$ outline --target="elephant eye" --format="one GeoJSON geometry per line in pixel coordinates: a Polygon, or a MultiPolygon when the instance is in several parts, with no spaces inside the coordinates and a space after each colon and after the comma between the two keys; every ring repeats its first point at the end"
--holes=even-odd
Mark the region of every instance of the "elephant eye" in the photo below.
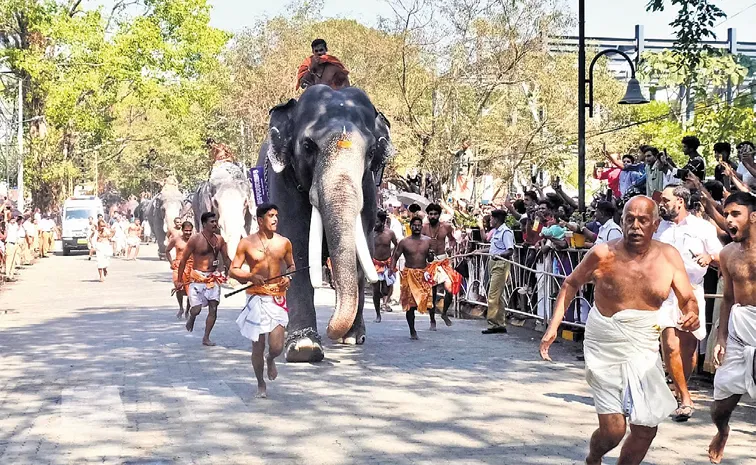
{"type": "Polygon", "coordinates": [[[313,155],[317,154],[318,150],[318,146],[317,145],[312,139],[308,138],[307,137],[304,141],[303,146],[304,149],[308,154],[313,155]]]}

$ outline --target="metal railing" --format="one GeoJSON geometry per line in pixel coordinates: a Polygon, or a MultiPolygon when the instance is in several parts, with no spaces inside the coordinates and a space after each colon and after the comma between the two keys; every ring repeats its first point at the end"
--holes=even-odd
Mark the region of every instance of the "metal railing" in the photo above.
{"type": "MultiPolygon", "coordinates": [[[[501,299],[505,311],[518,316],[540,320],[546,325],[550,322],[553,308],[557,297],[566,278],[584,257],[588,249],[569,249],[561,250],[549,249],[545,252],[526,245],[517,244],[512,259],[505,259],[511,266],[501,299]]],[[[477,242],[469,242],[467,253],[457,256],[456,268],[466,277],[456,305],[464,304],[488,307],[489,273],[488,268],[490,254],[478,252],[489,244],[477,242]]],[[[568,308],[563,323],[565,325],[584,329],[588,314],[594,303],[594,284],[587,284],[580,289],[568,308]]],[[[719,294],[706,294],[706,300],[720,298],[719,294]]]]}

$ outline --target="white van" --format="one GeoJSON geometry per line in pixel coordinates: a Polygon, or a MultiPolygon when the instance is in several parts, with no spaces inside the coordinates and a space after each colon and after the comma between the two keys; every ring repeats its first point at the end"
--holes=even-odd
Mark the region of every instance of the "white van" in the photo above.
{"type": "Polygon", "coordinates": [[[69,255],[72,250],[88,250],[89,222],[90,216],[96,220],[99,214],[104,214],[104,210],[102,202],[97,196],[77,196],[69,198],[65,201],[61,219],[62,231],[62,246],[64,255],[69,255]]]}

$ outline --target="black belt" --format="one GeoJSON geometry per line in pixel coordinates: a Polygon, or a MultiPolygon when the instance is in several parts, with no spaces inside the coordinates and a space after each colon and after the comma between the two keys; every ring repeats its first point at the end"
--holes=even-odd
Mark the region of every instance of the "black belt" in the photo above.
{"type": "Polygon", "coordinates": [[[17,243],[15,242],[6,241],[6,244],[11,244],[15,245],[17,243]]]}

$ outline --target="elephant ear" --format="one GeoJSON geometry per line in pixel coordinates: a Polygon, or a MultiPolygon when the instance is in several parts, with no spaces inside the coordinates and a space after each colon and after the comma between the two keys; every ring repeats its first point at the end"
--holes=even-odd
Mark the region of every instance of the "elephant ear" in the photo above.
{"type": "Polygon", "coordinates": [[[371,171],[377,172],[385,165],[388,160],[394,153],[394,148],[391,142],[390,129],[390,123],[386,117],[380,112],[376,111],[375,126],[374,134],[376,141],[373,151],[373,156],[371,164],[371,171]]]}
{"type": "Polygon", "coordinates": [[[292,122],[292,116],[297,104],[296,99],[290,99],[287,103],[278,105],[272,108],[269,112],[270,117],[269,128],[269,143],[267,156],[275,173],[280,173],[291,162],[292,122]]]}

